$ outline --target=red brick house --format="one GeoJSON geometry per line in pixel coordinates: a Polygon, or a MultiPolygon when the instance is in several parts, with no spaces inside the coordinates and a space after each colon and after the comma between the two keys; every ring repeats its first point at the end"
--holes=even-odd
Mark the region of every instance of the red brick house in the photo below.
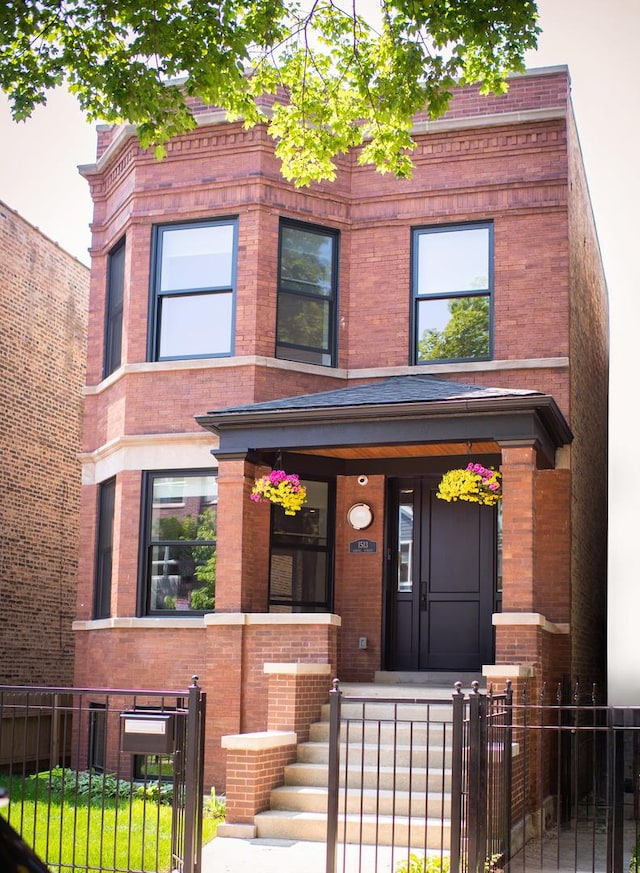
{"type": "Polygon", "coordinates": [[[78,457],[82,428],[82,391],[85,375],[89,279],[89,269],[0,200],[0,324],[2,417],[0,421],[0,458],[2,466],[3,498],[0,504],[0,527],[2,531],[2,565],[0,571],[0,684],[70,685],[73,680],[74,635],[71,626],[75,611],[78,552],[78,522],[81,484],[78,457]]]}
{"type": "Polygon", "coordinates": [[[380,175],[350,154],[340,159],[336,182],[298,191],[282,178],[265,129],[245,130],[205,106],[194,106],[199,128],[172,142],[162,163],[139,148],[132,128],[100,128],[96,164],[82,168],[94,198],[91,297],[85,413],[82,527],[76,629],[76,684],[181,688],[195,673],[212,698],[208,719],[207,780],[221,787],[225,779],[220,736],[287,726],[303,734],[312,716],[303,706],[327,694],[331,674],[352,681],[372,681],[377,673],[475,672],[493,682],[530,677],[535,683],[578,676],[585,682],[603,681],[606,501],[607,305],[604,281],[571,105],[568,70],[550,67],[513,78],[506,96],[483,98],[474,87],[459,89],[444,119],[415,118],[414,176],[408,181],[380,175]],[[470,460],[502,470],[502,506],[490,507],[434,499],[440,476],[470,460]],[[299,475],[309,491],[307,505],[294,517],[248,499],[255,479],[276,467],[299,475]],[[299,710],[287,715],[267,688],[290,692],[299,710]]]}

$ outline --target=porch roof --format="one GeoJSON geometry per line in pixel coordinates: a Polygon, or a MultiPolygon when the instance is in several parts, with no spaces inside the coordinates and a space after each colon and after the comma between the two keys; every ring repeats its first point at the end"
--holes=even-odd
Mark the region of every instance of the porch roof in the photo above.
{"type": "Polygon", "coordinates": [[[300,451],[317,454],[325,450],[358,446],[387,446],[477,442],[491,443],[496,450],[501,442],[525,442],[535,444],[552,464],[556,448],[572,441],[572,433],[553,397],[534,390],[490,387],[455,382],[429,375],[417,373],[313,394],[300,395],[210,411],[195,418],[201,426],[219,435],[220,445],[215,455],[237,455],[255,451],[300,451]]]}

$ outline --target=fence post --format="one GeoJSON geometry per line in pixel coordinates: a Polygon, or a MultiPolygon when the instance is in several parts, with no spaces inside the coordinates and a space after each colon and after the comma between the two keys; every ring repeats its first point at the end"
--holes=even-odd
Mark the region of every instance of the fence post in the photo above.
{"type": "Polygon", "coordinates": [[[504,743],[504,784],[503,793],[505,806],[504,811],[504,861],[509,862],[511,858],[512,799],[512,785],[513,763],[512,759],[513,739],[513,692],[511,680],[507,679],[505,693],[505,720],[504,743]]]}
{"type": "Polygon", "coordinates": [[[464,714],[464,696],[461,682],[456,682],[453,697],[452,730],[452,764],[451,787],[451,820],[450,843],[450,873],[461,873],[461,844],[464,784],[463,779],[464,714]]]}
{"type": "Polygon", "coordinates": [[[185,783],[185,808],[184,833],[183,873],[199,873],[201,865],[203,800],[204,741],[206,696],[198,686],[198,676],[193,676],[189,690],[187,719],[186,756],[184,763],[185,783]]]}
{"type": "Polygon", "coordinates": [[[486,850],[486,816],[487,786],[486,782],[487,772],[487,734],[486,697],[480,694],[478,682],[474,680],[472,693],[469,699],[469,788],[467,808],[469,833],[469,849],[468,870],[472,873],[484,873],[486,850]]]}
{"type": "Polygon", "coordinates": [[[608,800],[611,810],[611,816],[608,825],[608,861],[607,870],[613,873],[623,873],[624,821],[624,729],[625,723],[624,714],[611,707],[608,711],[608,742],[609,796],[608,800]]]}
{"type": "Polygon", "coordinates": [[[330,708],[328,792],[326,850],[326,873],[335,873],[336,865],[337,839],[339,796],[340,736],[341,706],[341,699],[342,693],[339,687],[339,680],[335,678],[332,684],[332,688],[329,694],[330,708]]]}

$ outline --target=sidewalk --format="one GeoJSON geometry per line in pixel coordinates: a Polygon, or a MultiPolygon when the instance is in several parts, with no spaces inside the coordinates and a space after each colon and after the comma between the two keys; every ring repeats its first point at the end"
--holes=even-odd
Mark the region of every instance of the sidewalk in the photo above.
{"type": "MultiPolygon", "coordinates": [[[[242,839],[223,837],[214,839],[203,847],[202,873],[326,873],[326,843],[315,842],[259,839],[242,839]]],[[[356,872],[374,870],[378,873],[392,873],[401,855],[397,849],[393,865],[390,847],[363,846],[347,845],[345,869],[356,872]]],[[[336,869],[342,869],[342,856],[336,869]]],[[[341,844],[339,852],[344,851],[341,844]]]]}

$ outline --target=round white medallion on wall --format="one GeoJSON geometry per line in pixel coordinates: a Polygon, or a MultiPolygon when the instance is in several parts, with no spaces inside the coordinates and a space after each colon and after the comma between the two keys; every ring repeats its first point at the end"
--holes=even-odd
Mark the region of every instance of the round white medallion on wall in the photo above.
{"type": "Polygon", "coordinates": [[[356,530],[363,530],[369,527],[373,520],[373,514],[370,506],[364,503],[354,503],[349,509],[347,513],[347,519],[352,528],[356,530]]]}

